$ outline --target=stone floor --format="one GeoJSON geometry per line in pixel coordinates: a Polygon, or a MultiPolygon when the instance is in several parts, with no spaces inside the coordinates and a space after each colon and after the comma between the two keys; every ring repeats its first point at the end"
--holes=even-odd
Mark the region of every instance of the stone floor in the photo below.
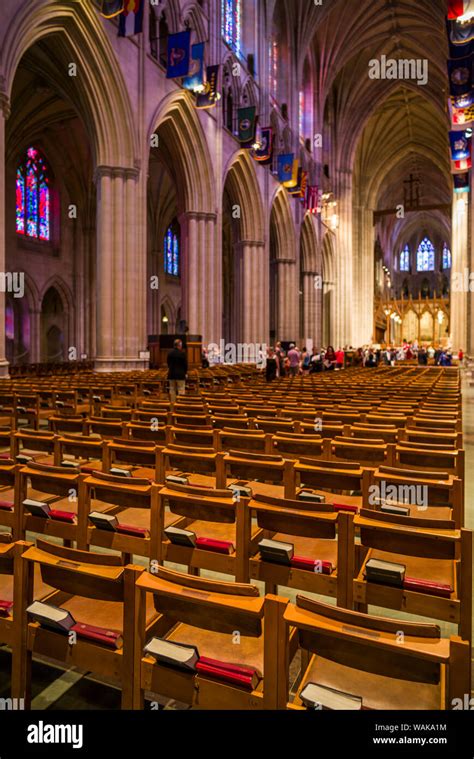
{"type": "MultiPolygon", "coordinates": [[[[120,691],[116,688],[99,681],[88,673],[73,669],[66,672],[49,662],[35,661],[33,665],[33,692],[32,709],[63,709],[70,710],[93,709],[120,709],[120,691]]],[[[471,504],[474,491],[474,386],[470,387],[470,377],[467,371],[463,378],[463,421],[464,445],[466,452],[466,480],[465,485],[466,527],[474,530],[474,509],[471,504]]],[[[0,649],[0,698],[9,697],[9,683],[10,655],[6,648],[0,649]]],[[[455,627],[448,623],[438,622],[445,636],[456,632],[455,627]]],[[[173,702],[163,704],[167,709],[186,708],[173,702]]],[[[391,616],[410,619],[408,615],[391,612],[391,616]]],[[[136,564],[146,564],[143,559],[135,557],[136,564]]],[[[288,589],[287,595],[293,600],[295,592],[288,589]]],[[[375,614],[379,611],[376,607],[370,607],[370,612],[375,614]]],[[[387,617],[387,610],[380,609],[380,614],[387,617]]],[[[205,572],[204,576],[213,577],[212,573],[205,572]]],[[[320,598],[327,603],[328,598],[320,598]]]]}

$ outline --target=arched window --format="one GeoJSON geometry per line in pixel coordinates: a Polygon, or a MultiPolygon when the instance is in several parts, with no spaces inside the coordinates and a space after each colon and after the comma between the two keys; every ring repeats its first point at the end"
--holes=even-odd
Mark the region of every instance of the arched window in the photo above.
{"type": "Polygon", "coordinates": [[[434,247],[429,238],[425,237],[420,244],[417,251],[417,271],[434,271],[435,265],[435,252],[434,247]]]}
{"type": "Polygon", "coordinates": [[[241,27],[242,15],[242,0],[222,0],[222,35],[225,41],[237,55],[241,52],[241,35],[242,31],[241,27]]]}
{"type": "Polygon", "coordinates": [[[445,270],[450,269],[452,265],[452,259],[451,252],[446,242],[445,242],[443,246],[442,257],[442,269],[445,270]]]}
{"type": "Polygon", "coordinates": [[[309,58],[306,58],[303,69],[303,79],[302,86],[299,92],[299,135],[302,140],[310,137],[313,132],[313,92],[311,72],[311,68],[309,58]]]}
{"type": "Polygon", "coordinates": [[[403,249],[400,254],[400,266],[399,268],[401,272],[406,272],[410,271],[410,250],[407,244],[403,249]]]}
{"type": "Polygon", "coordinates": [[[51,213],[50,185],[50,179],[45,162],[39,151],[30,146],[27,151],[25,157],[17,169],[16,182],[16,232],[31,238],[47,241],[51,239],[50,217],[51,213]]]}
{"type": "Polygon", "coordinates": [[[180,275],[180,229],[176,218],[170,225],[165,233],[164,242],[164,263],[165,273],[177,277],[180,275]]]}

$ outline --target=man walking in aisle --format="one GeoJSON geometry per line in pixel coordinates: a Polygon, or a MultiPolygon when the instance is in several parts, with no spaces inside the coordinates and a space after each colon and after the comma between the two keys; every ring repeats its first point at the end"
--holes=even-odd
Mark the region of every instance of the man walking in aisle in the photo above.
{"type": "Polygon", "coordinates": [[[173,404],[176,399],[176,395],[185,395],[185,382],[188,369],[187,357],[185,351],[183,351],[183,345],[181,339],[175,340],[173,349],[169,352],[167,357],[169,389],[170,399],[173,404]]]}

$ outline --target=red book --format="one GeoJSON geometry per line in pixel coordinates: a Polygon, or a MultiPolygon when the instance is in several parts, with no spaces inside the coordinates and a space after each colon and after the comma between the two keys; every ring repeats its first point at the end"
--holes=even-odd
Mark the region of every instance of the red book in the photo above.
{"type": "Polygon", "coordinates": [[[446,584],[431,581],[419,578],[405,577],[403,583],[403,588],[412,591],[426,593],[426,594],[449,598],[453,591],[452,587],[446,584]]]}
{"type": "Polygon", "coordinates": [[[337,512],[344,511],[354,513],[358,513],[359,509],[359,507],[355,505],[349,504],[335,504],[337,503],[333,504],[334,510],[337,512]]]}
{"type": "Polygon", "coordinates": [[[14,507],[14,503],[9,501],[0,500],[0,508],[1,510],[12,511],[14,507]]]}
{"type": "Polygon", "coordinates": [[[299,569],[308,570],[317,573],[330,575],[332,573],[333,569],[332,563],[328,561],[317,560],[300,556],[294,556],[291,560],[291,566],[299,569]]]}
{"type": "Polygon", "coordinates": [[[79,622],[77,622],[69,629],[76,632],[78,636],[84,638],[101,643],[111,648],[116,649],[120,648],[123,644],[122,634],[116,631],[94,626],[79,622]]]}
{"type": "Polygon", "coordinates": [[[235,548],[233,544],[229,541],[222,541],[210,538],[199,537],[196,540],[196,548],[198,548],[224,554],[230,554],[234,552],[235,548]]]}
{"type": "Polygon", "coordinates": [[[59,510],[51,509],[48,515],[51,519],[64,522],[71,523],[75,523],[76,513],[74,512],[68,512],[59,510]]]}
{"type": "Polygon", "coordinates": [[[13,602],[11,601],[0,600],[0,616],[4,617],[8,616],[13,607],[13,602]]]}
{"type": "Polygon", "coordinates": [[[117,526],[117,532],[128,535],[142,538],[146,538],[150,532],[146,528],[142,528],[127,524],[119,523],[117,526]]]}
{"type": "Polygon", "coordinates": [[[235,665],[219,661],[205,657],[201,657],[196,663],[196,669],[198,673],[233,685],[238,685],[250,691],[256,687],[261,677],[260,673],[253,668],[241,665],[235,665]]]}
{"type": "Polygon", "coordinates": [[[10,453],[8,452],[3,452],[5,453],[0,453],[0,459],[9,459],[10,457],[10,453]]]}

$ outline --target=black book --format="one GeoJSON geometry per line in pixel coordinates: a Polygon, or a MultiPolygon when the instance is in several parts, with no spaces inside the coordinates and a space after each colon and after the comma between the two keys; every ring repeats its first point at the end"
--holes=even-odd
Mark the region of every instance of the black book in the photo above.
{"type": "Polygon", "coordinates": [[[25,609],[33,620],[53,630],[68,633],[71,628],[75,625],[75,621],[70,612],[54,605],[45,603],[39,601],[35,601],[25,609]]]}
{"type": "Polygon", "coordinates": [[[116,532],[118,525],[118,520],[116,516],[100,512],[94,511],[89,513],[88,518],[89,520],[96,528],[108,531],[116,532]]]}
{"type": "Polygon", "coordinates": [[[171,475],[167,475],[166,478],[166,482],[173,484],[180,484],[187,485],[189,481],[185,474],[183,473],[176,473],[178,474],[171,475]]]}
{"type": "Polygon", "coordinates": [[[154,637],[148,642],[144,648],[144,652],[154,657],[156,661],[161,664],[189,672],[194,672],[196,669],[196,663],[199,658],[199,653],[197,647],[171,641],[168,641],[158,637],[154,637]]]}
{"type": "Polygon", "coordinates": [[[325,686],[310,682],[305,685],[300,694],[301,700],[306,707],[310,709],[335,710],[362,710],[362,698],[354,695],[325,686]]]}
{"type": "Polygon", "coordinates": [[[324,495],[317,494],[312,492],[308,490],[303,490],[298,493],[298,499],[305,501],[319,503],[325,503],[326,499],[324,495]]]}
{"type": "Polygon", "coordinates": [[[403,583],[406,569],[405,565],[376,559],[370,559],[366,562],[365,569],[365,577],[368,582],[391,585],[397,587],[403,587],[403,583]]]}
{"type": "Polygon", "coordinates": [[[44,518],[48,518],[50,512],[50,508],[49,504],[38,500],[30,499],[25,499],[22,503],[23,507],[27,509],[32,515],[44,518]]]}
{"type": "Polygon", "coordinates": [[[281,564],[289,566],[294,553],[294,548],[293,544],[269,539],[263,539],[258,544],[262,560],[281,564]]]}
{"type": "Polygon", "coordinates": [[[117,476],[126,477],[131,477],[132,475],[131,471],[122,468],[116,467],[111,467],[110,472],[110,474],[117,476]]]}
{"type": "Polygon", "coordinates": [[[382,503],[380,507],[380,511],[384,513],[397,515],[402,516],[408,516],[410,513],[410,508],[393,504],[389,503],[382,503]]]}
{"type": "Polygon", "coordinates": [[[167,536],[171,543],[188,547],[195,547],[196,543],[196,534],[192,531],[179,528],[170,526],[164,530],[165,535],[167,536]]]}

